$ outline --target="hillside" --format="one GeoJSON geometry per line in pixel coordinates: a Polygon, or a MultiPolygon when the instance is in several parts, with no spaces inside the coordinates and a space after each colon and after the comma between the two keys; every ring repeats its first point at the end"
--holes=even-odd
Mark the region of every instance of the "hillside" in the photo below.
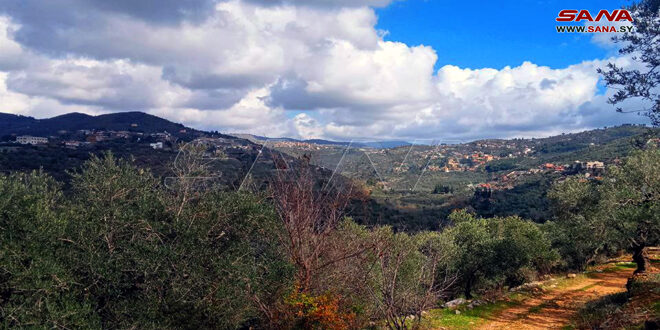
{"type": "Polygon", "coordinates": [[[377,148],[362,144],[322,140],[273,139],[246,134],[226,135],[195,130],[152,115],[136,112],[126,112],[97,116],[73,113],[44,120],[0,113],[0,139],[13,153],[0,153],[0,172],[37,170],[41,168],[61,181],[67,181],[69,170],[75,170],[92,155],[110,150],[121,157],[133,157],[139,166],[150,168],[160,177],[171,175],[171,164],[177,156],[179,143],[187,141],[201,141],[209,146],[208,155],[218,152],[227,158],[213,162],[213,167],[229,190],[241,186],[248,173],[264,183],[274,168],[274,157],[284,156],[289,162],[305,158],[329,175],[336,170],[341,176],[360,181],[373,192],[371,200],[352,215],[362,223],[391,224],[398,228],[418,229],[437,228],[452,209],[469,207],[481,216],[506,216],[516,214],[541,223],[549,218],[546,190],[556,181],[571,175],[584,175],[584,169],[574,168],[575,162],[601,161],[606,168],[629,154],[631,150],[652,138],[660,136],[660,130],[641,126],[626,125],[536,139],[490,139],[451,145],[415,145],[377,148]],[[17,146],[11,142],[15,135],[49,136],[49,145],[31,146],[17,146]],[[78,141],[80,146],[71,148],[64,145],[68,141],[78,141]],[[163,149],[154,150],[149,144],[163,142],[163,149]],[[488,187],[486,195],[478,194],[481,184],[488,187]],[[549,163],[556,167],[546,168],[549,163]]]}
{"type": "Polygon", "coordinates": [[[39,119],[9,114],[0,114],[0,136],[9,135],[25,135],[46,136],[55,135],[62,131],[74,132],[78,130],[134,131],[147,133],[166,132],[176,135],[182,135],[181,131],[192,132],[196,131],[181,124],[175,123],[159,117],[140,112],[122,112],[95,116],[78,113],[72,113],[45,119],[39,119]]]}

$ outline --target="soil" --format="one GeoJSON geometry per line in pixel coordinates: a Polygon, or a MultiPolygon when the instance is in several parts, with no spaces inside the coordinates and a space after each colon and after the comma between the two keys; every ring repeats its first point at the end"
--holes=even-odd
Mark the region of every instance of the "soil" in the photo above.
{"type": "Polygon", "coordinates": [[[490,317],[487,322],[478,328],[483,329],[558,329],[570,323],[571,319],[586,302],[598,299],[606,295],[626,291],[626,283],[628,278],[632,276],[634,269],[624,268],[625,269],[616,268],[611,271],[598,272],[590,273],[588,277],[581,277],[570,281],[567,285],[549,289],[545,293],[526,300],[520,304],[506,309],[490,317]]]}

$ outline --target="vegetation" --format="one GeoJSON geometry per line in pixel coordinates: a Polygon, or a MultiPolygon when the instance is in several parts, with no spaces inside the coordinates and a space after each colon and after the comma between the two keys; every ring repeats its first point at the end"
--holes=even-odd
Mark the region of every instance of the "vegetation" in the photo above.
{"type": "Polygon", "coordinates": [[[554,244],[560,251],[567,266],[573,269],[582,269],[595,261],[597,257],[625,248],[633,252],[633,258],[638,266],[637,272],[643,272],[648,264],[645,248],[659,244],[660,222],[660,182],[657,174],[660,170],[660,151],[656,147],[638,151],[628,158],[622,166],[612,169],[602,184],[585,180],[570,179],[554,187],[550,195],[555,204],[555,221],[547,224],[547,230],[552,233],[554,244]]]}
{"type": "MultiPolygon", "coordinates": [[[[275,170],[255,165],[261,176],[269,174],[268,189],[248,183],[235,191],[227,191],[225,182],[212,180],[215,164],[203,160],[208,148],[190,143],[179,147],[181,153],[158,158],[160,173],[153,174],[150,163],[131,158],[131,151],[120,155],[99,150],[74,159],[81,167],[66,172],[62,164],[57,180],[44,171],[22,172],[13,169],[0,177],[0,326],[5,327],[104,328],[358,328],[370,325],[399,329],[424,326],[425,313],[454,298],[478,299],[534,280],[555,270],[582,270],[604,258],[628,250],[634,253],[638,273],[650,269],[645,248],[658,244],[660,200],[658,173],[660,150],[649,144],[606,172],[602,180],[558,175],[532,175],[525,183],[507,191],[489,193],[480,201],[463,188],[492,174],[466,172],[450,177],[448,173],[432,173],[430,178],[449,178],[425,193],[376,191],[342,178],[329,182],[323,171],[302,160],[274,159],[275,170]],[[364,214],[354,211],[367,204],[364,214]],[[388,221],[373,219],[388,214],[388,221]]],[[[461,316],[444,311],[434,313],[445,318],[437,325],[472,322],[511,303],[479,306],[461,316]]],[[[51,147],[26,147],[38,154],[51,147]]],[[[610,308],[610,301],[594,309],[610,308]]]]}
{"type": "Polygon", "coordinates": [[[268,301],[286,287],[291,268],[277,246],[274,211],[257,196],[234,193],[211,192],[189,202],[179,216],[174,212],[172,192],[163,189],[150,173],[108,154],[102,158],[93,157],[80,173],[73,174],[74,195],[64,197],[53,180],[40,173],[14,175],[0,179],[2,242],[0,252],[0,286],[2,293],[0,304],[0,322],[5,327],[23,327],[31,325],[54,327],[206,327],[236,327],[260,318],[259,304],[268,301]]]}
{"type": "Polygon", "coordinates": [[[550,241],[537,225],[518,217],[496,218],[487,219],[477,218],[463,210],[452,214],[449,219],[455,224],[451,229],[459,254],[457,259],[461,261],[457,267],[462,275],[461,282],[466,298],[472,298],[474,289],[481,288],[508,286],[512,287],[534,279],[538,273],[546,273],[552,268],[558,258],[557,252],[550,247],[550,241]]]}
{"type": "MultiPolygon", "coordinates": [[[[646,114],[656,126],[660,124],[660,95],[657,88],[660,83],[660,73],[658,69],[660,62],[660,55],[658,51],[657,39],[660,34],[660,24],[658,24],[658,13],[660,9],[660,0],[643,0],[629,6],[629,10],[633,16],[635,31],[625,33],[612,39],[615,42],[623,44],[618,53],[625,55],[632,55],[632,59],[639,65],[634,69],[624,69],[613,63],[609,63],[606,70],[599,69],[607,85],[616,88],[617,92],[608,100],[612,104],[618,104],[631,99],[641,100],[644,104],[642,109],[625,109],[626,112],[634,112],[646,114]],[[644,66],[643,70],[636,69],[644,66]]],[[[618,107],[617,111],[624,112],[623,107],[618,107]]]]}
{"type": "Polygon", "coordinates": [[[135,167],[132,162],[109,154],[91,157],[78,172],[72,173],[71,191],[63,195],[60,184],[41,172],[0,177],[1,275],[0,322],[6,327],[37,325],[60,327],[86,327],[231,328],[243,326],[344,328],[381,320],[390,328],[403,328],[419,323],[423,312],[459,294],[455,288],[460,285],[468,298],[476,290],[523,283],[538,272],[547,272],[557,257],[539,226],[516,217],[481,219],[462,211],[452,215],[453,225],[441,232],[397,233],[389,227],[365,228],[344,217],[347,187],[317,190],[315,180],[276,180],[271,196],[244,192],[222,192],[209,185],[189,185],[190,173],[204,174],[204,164],[193,163],[178,167],[180,184],[166,188],[149,171],[135,167]]]}

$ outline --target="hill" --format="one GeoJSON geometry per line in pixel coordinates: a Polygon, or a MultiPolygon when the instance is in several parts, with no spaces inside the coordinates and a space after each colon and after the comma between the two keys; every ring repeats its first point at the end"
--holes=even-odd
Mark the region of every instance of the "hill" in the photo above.
{"type": "Polygon", "coordinates": [[[9,135],[26,135],[47,136],[57,134],[62,131],[74,132],[78,130],[88,130],[129,131],[149,133],[168,132],[174,135],[180,135],[183,130],[188,134],[192,132],[200,132],[195,130],[188,128],[181,124],[172,122],[162,118],[141,112],[123,112],[95,116],[79,113],[71,113],[51,118],[43,119],[0,113],[0,136],[9,135]]]}

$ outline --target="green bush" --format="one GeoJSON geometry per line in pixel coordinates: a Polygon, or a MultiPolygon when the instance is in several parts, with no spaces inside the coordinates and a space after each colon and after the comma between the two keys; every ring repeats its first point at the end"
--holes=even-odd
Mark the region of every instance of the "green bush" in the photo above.
{"type": "Polygon", "coordinates": [[[457,263],[461,276],[461,280],[466,298],[471,298],[473,290],[487,283],[497,286],[502,285],[512,286],[521,284],[533,278],[534,272],[548,272],[556,263],[558,259],[558,253],[550,247],[550,241],[537,225],[518,217],[494,218],[477,218],[465,211],[456,211],[449,216],[454,226],[450,229],[458,252],[457,263]]]}

